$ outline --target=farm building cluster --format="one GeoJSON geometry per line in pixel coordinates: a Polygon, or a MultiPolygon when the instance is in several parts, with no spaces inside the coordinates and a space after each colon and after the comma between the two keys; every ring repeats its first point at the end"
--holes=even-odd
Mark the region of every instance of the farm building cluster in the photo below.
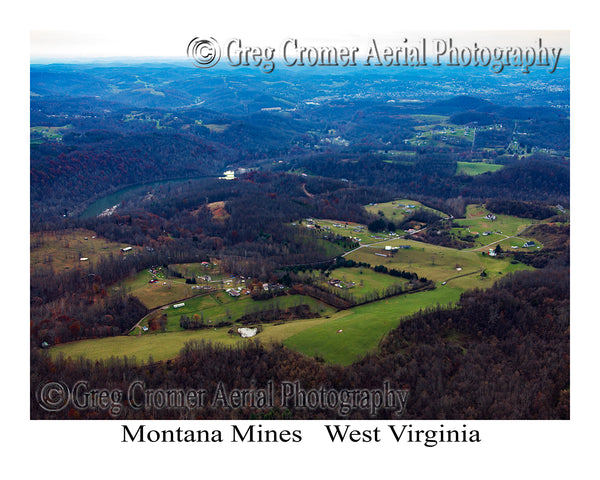
{"type": "Polygon", "coordinates": [[[350,282],[337,279],[328,279],[328,284],[332,286],[337,288],[348,289],[352,288],[356,286],[355,282],[349,281],[350,282]]]}
{"type": "Polygon", "coordinates": [[[416,209],[416,205],[412,204],[407,204],[397,203],[399,204],[394,205],[394,209],[403,209],[404,213],[411,213],[412,209],[416,209]]]}

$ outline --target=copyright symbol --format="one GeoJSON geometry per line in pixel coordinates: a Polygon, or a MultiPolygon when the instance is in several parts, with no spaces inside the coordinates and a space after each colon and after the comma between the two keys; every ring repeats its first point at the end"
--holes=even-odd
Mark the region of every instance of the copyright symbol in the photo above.
{"type": "Polygon", "coordinates": [[[192,59],[195,66],[199,68],[210,68],[217,64],[220,59],[221,51],[218,43],[212,36],[208,39],[201,39],[196,37],[189,42],[187,49],[187,56],[192,59]]]}
{"type": "Polygon", "coordinates": [[[49,412],[55,412],[63,410],[68,405],[70,398],[68,387],[62,382],[48,382],[37,388],[38,389],[36,393],[37,400],[41,408],[49,412]]]}

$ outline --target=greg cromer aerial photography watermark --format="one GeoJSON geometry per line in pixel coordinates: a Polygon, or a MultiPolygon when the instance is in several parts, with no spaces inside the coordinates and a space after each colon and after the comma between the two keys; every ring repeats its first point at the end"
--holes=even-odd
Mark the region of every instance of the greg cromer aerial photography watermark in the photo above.
{"type": "Polygon", "coordinates": [[[297,38],[289,38],[283,41],[279,47],[251,45],[239,38],[230,39],[221,45],[214,37],[207,38],[195,37],[189,42],[186,53],[196,67],[205,69],[213,67],[219,64],[232,67],[256,67],[267,73],[273,72],[277,66],[288,67],[418,67],[422,66],[447,67],[481,67],[490,69],[493,73],[500,73],[508,68],[519,69],[526,75],[536,68],[543,68],[552,73],[556,71],[562,51],[562,47],[547,45],[541,37],[528,46],[508,45],[483,45],[476,41],[466,44],[455,42],[452,38],[440,39],[431,39],[423,38],[413,41],[405,38],[392,45],[373,39],[363,46],[315,45],[305,44],[297,38]]]}
{"type": "Polygon", "coordinates": [[[127,389],[93,387],[88,380],[80,380],[69,386],[64,382],[50,381],[40,384],[36,392],[36,399],[41,408],[48,412],[56,412],[69,408],[80,411],[90,411],[107,412],[114,418],[121,417],[127,409],[148,411],[173,410],[190,413],[197,409],[205,407],[228,410],[243,409],[256,410],[275,407],[311,410],[330,410],[344,417],[356,410],[366,410],[372,418],[381,410],[391,410],[395,418],[402,416],[408,399],[408,390],[391,388],[389,380],[382,383],[382,387],[375,389],[336,389],[323,387],[307,389],[303,387],[299,381],[268,382],[264,387],[240,389],[230,389],[220,382],[212,392],[205,388],[183,389],[148,388],[143,381],[132,381],[127,389]]]}

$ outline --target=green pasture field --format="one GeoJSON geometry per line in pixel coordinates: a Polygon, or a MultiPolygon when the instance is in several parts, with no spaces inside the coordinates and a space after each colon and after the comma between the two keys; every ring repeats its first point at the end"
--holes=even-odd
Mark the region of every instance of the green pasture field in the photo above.
{"type": "MultiPolygon", "coordinates": [[[[246,341],[236,334],[227,333],[231,327],[213,328],[198,330],[182,330],[179,326],[179,319],[182,313],[192,317],[194,313],[204,312],[205,318],[218,319],[226,319],[229,312],[235,320],[245,313],[250,312],[254,309],[265,309],[278,305],[283,308],[303,303],[309,304],[314,311],[319,311],[321,317],[313,319],[295,320],[276,325],[272,324],[263,324],[263,331],[254,338],[265,343],[280,342],[289,336],[311,327],[328,321],[334,313],[335,309],[312,298],[298,295],[279,297],[264,301],[256,302],[248,297],[227,300],[224,293],[207,295],[184,301],[185,306],[175,310],[171,306],[164,311],[168,314],[167,332],[147,333],[142,334],[140,329],[135,329],[130,335],[78,341],[56,345],[49,349],[51,356],[62,355],[73,358],[84,357],[95,361],[115,357],[134,357],[139,361],[147,361],[151,356],[153,360],[164,360],[176,357],[186,342],[201,339],[231,345],[246,341]]],[[[142,321],[140,327],[147,323],[142,321]]]]}
{"type": "Polygon", "coordinates": [[[285,339],[283,343],[288,347],[309,356],[320,356],[328,363],[348,365],[357,360],[369,352],[376,350],[382,337],[399,324],[402,317],[415,313],[428,306],[447,305],[456,302],[463,291],[460,287],[449,287],[393,297],[342,311],[332,317],[330,321],[304,329],[300,332],[285,339]]]}
{"type": "MultiPolygon", "coordinates": [[[[488,248],[495,248],[499,243],[503,251],[508,252],[522,252],[526,251],[531,252],[537,251],[543,248],[543,244],[536,240],[535,238],[524,235],[517,237],[513,237],[499,241],[488,248]],[[535,241],[535,246],[531,247],[526,247],[522,246],[528,241],[535,241]]],[[[476,250],[487,250],[487,248],[484,249],[480,248],[476,250]]],[[[490,238],[488,237],[482,237],[485,238],[490,238]]]]}
{"type": "Polygon", "coordinates": [[[32,133],[40,135],[45,139],[49,140],[53,140],[62,141],[63,133],[66,130],[72,128],[72,125],[67,125],[58,127],[54,126],[36,126],[30,127],[30,134],[32,133]]]}
{"type": "MultiPolygon", "coordinates": [[[[313,319],[297,320],[278,325],[270,324],[263,325],[263,331],[253,338],[263,343],[283,342],[288,346],[309,355],[318,354],[323,356],[327,362],[348,364],[363,354],[376,348],[381,337],[398,325],[401,317],[415,312],[427,305],[444,305],[457,301],[463,289],[453,287],[440,289],[395,297],[313,319]],[[344,329],[341,334],[335,333],[340,329],[344,329]]],[[[73,358],[83,357],[93,361],[104,360],[114,357],[125,357],[147,362],[150,358],[155,361],[175,358],[186,342],[199,339],[231,345],[249,341],[234,334],[227,333],[230,327],[219,328],[188,331],[180,331],[142,335],[121,336],[87,340],[62,344],[52,347],[49,351],[53,358],[62,355],[73,358]]]]}
{"type": "Polygon", "coordinates": [[[374,233],[369,231],[365,225],[349,222],[325,219],[314,219],[314,224],[320,226],[324,232],[331,232],[341,236],[358,238],[358,241],[363,244],[370,244],[396,238],[400,235],[393,235],[389,233],[374,233]]]}
{"type": "MultiPolygon", "coordinates": [[[[54,346],[49,350],[52,357],[61,354],[75,358],[82,356],[94,360],[116,357],[135,357],[138,361],[163,360],[175,357],[186,342],[195,339],[202,339],[231,345],[248,340],[228,333],[228,327],[179,332],[179,318],[183,313],[191,317],[198,312],[215,322],[230,317],[232,321],[254,308],[261,309],[278,301],[282,307],[302,303],[317,305],[321,314],[320,318],[287,322],[280,325],[266,324],[256,339],[264,343],[279,342],[308,355],[320,355],[329,363],[349,364],[367,352],[375,350],[382,336],[397,326],[401,318],[429,306],[446,305],[457,301],[463,291],[474,287],[487,288],[500,276],[512,271],[529,268],[521,264],[511,264],[509,260],[492,258],[476,252],[466,252],[404,240],[414,247],[408,250],[399,250],[393,258],[374,257],[372,252],[379,249],[366,246],[350,255],[356,261],[369,261],[374,265],[384,263],[387,267],[413,271],[436,281],[438,287],[433,290],[397,296],[338,312],[311,298],[296,296],[287,296],[256,303],[248,297],[233,298],[224,292],[210,294],[183,301],[184,307],[173,309],[171,305],[165,311],[168,317],[167,333],[142,334],[139,328],[132,335],[80,341],[54,346]],[[483,267],[489,276],[481,278],[479,274],[483,267]],[[455,268],[458,263],[463,269],[460,273],[455,268]]],[[[360,277],[359,268],[338,270],[335,278],[344,275],[348,281],[353,276],[360,277]]],[[[384,274],[372,275],[371,281],[383,281],[384,274]]]]}
{"type": "Polygon", "coordinates": [[[399,277],[394,277],[390,275],[373,271],[372,269],[361,267],[353,267],[351,268],[339,268],[331,271],[329,278],[324,278],[323,284],[327,286],[327,280],[333,279],[337,279],[343,282],[354,282],[355,286],[347,291],[359,298],[364,295],[372,292],[384,290],[388,287],[399,284],[407,283],[407,281],[399,277]],[[361,280],[363,284],[361,287],[361,280]]]}
{"type": "Polygon", "coordinates": [[[185,279],[173,278],[167,278],[163,275],[157,275],[158,282],[152,284],[148,282],[155,277],[147,271],[149,270],[143,270],[121,282],[116,288],[122,289],[136,297],[149,309],[175,302],[180,299],[190,297],[203,292],[201,290],[191,289],[192,285],[185,284],[185,279]]]}
{"type": "Polygon", "coordinates": [[[444,218],[448,216],[447,214],[438,210],[425,206],[420,202],[408,199],[398,199],[393,201],[371,205],[365,205],[364,208],[370,213],[377,215],[380,211],[383,212],[385,218],[390,221],[399,222],[416,210],[421,209],[430,211],[444,218]],[[406,205],[415,205],[415,208],[399,207],[399,204],[406,205]]]}
{"type": "Polygon", "coordinates": [[[441,146],[449,144],[447,140],[453,139],[454,141],[462,139],[468,142],[472,142],[474,137],[474,129],[468,127],[445,123],[436,122],[432,119],[431,123],[415,127],[418,133],[406,142],[411,145],[420,145],[441,146]],[[435,129],[433,127],[442,127],[446,131],[435,129]]]}
{"type": "MultiPolygon", "coordinates": [[[[338,311],[310,297],[299,296],[284,296],[260,302],[253,301],[249,296],[233,297],[221,290],[203,296],[201,290],[194,290],[181,279],[160,279],[155,285],[147,282],[153,277],[147,270],[136,274],[120,285],[150,306],[171,303],[163,310],[167,315],[167,332],[142,332],[141,328],[135,329],[130,335],[82,341],[59,345],[50,348],[50,355],[82,356],[94,360],[126,356],[140,361],[169,359],[175,357],[187,341],[201,339],[231,345],[246,341],[237,335],[227,333],[231,327],[184,331],[179,326],[180,315],[202,315],[206,322],[236,321],[245,313],[257,311],[279,305],[282,309],[305,302],[320,313],[320,318],[287,322],[279,325],[267,324],[255,338],[263,343],[280,342],[307,355],[319,355],[328,363],[348,364],[367,353],[376,349],[382,337],[399,324],[401,318],[429,306],[446,305],[456,302],[464,290],[476,288],[488,288],[500,277],[514,271],[533,268],[507,259],[492,257],[473,250],[457,250],[386,235],[385,239],[371,239],[382,245],[366,245],[348,255],[347,259],[414,272],[437,283],[434,290],[396,296],[346,310],[338,311]],[[400,249],[388,258],[385,246],[411,245],[411,249],[400,249]],[[172,303],[185,303],[183,307],[174,309],[172,303]],[[194,298],[181,299],[196,294],[194,298]],[[479,275],[485,270],[486,276],[479,275]]],[[[332,270],[330,277],[356,284],[349,291],[354,294],[379,290],[404,280],[365,268],[356,267],[332,270]]],[[[500,215],[494,225],[506,234],[519,231],[535,221],[500,215]]],[[[482,217],[488,213],[482,206],[470,205],[467,210],[467,225],[483,227],[482,217]]],[[[186,276],[204,273],[204,268],[195,263],[171,266],[186,276]]],[[[352,232],[356,225],[328,220],[316,220],[323,225],[339,223],[338,231],[352,232]]],[[[521,245],[528,239],[510,238],[501,241],[503,248],[509,252],[512,245],[521,245]]],[[[222,280],[231,280],[231,286],[240,281],[223,276],[214,283],[220,289],[223,285],[222,280]]],[[[147,319],[143,319],[139,327],[147,326],[147,319]]],[[[418,203],[401,199],[399,203],[418,203]]],[[[491,235],[481,239],[494,241],[491,235]]]]}
{"type": "Polygon", "coordinates": [[[456,175],[477,175],[482,174],[488,172],[494,172],[499,170],[503,168],[503,165],[485,163],[483,162],[462,162],[458,161],[457,164],[457,168],[456,175]]]}
{"type": "MultiPolygon", "coordinates": [[[[531,240],[535,242],[536,246],[543,247],[543,245],[534,238],[526,235],[525,233],[520,236],[510,236],[502,234],[493,233],[488,235],[483,235],[483,232],[479,232],[479,236],[474,235],[474,242],[475,246],[470,250],[482,251],[486,251],[490,248],[495,248],[498,243],[504,250],[517,251],[520,249],[525,251],[533,249],[531,248],[523,248],[523,244],[528,241],[531,240]],[[518,247],[518,249],[511,249],[512,245],[518,247]]],[[[461,228],[452,228],[451,231],[454,235],[463,236],[469,234],[466,226],[461,228]]]]}
{"type": "MultiPolygon", "coordinates": [[[[223,321],[236,322],[243,314],[278,307],[283,309],[301,304],[308,304],[313,311],[317,311],[322,316],[329,315],[336,310],[310,297],[299,295],[287,295],[260,301],[253,300],[247,295],[239,297],[231,297],[227,292],[217,292],[199,296],[176,303],[185,303],[183,307],[175,308],[171,305],[163,311],[167,316],[167,332],[174,332],[184,330],[179,326],[180,316],[185,315],[191,318],[196,314],[203,316],[207,324],[209,319],[213,325],[223,321]]],[[[140,322],[141,327],[149,325],[147,318],[140,322]]],[[[148,331],[142,335],[153,335],[157,333],[148,331]]],[[[130,333],[137,335],[139,330],[130,333]]]]}
{"type": "Polygon", "coordinates": [[[497,214],[494,221],[485,218],[487,214],[491,213],[482,205],[476,205],[472,204],[467,206],[465,219],[455,219],[454,223],[463,227],[468,227],[471,233],[482,233],[486,231],[490,231],[495,233],[500,232],[504,235],[511,236],[517,235],[527,227],[534,224],[541,223],[539,220],[522,218],[513,216],[497,214]]]}
{"type": "Polygon", "coordinates": [[[167,269],[161,267],[156,275],[150,273],[148,269],[143,270],[121,282],[117,288],[122,288],[126,292],[136,296],[147,308],[152,309],[162,305],[174,303],[181,299],[199,295],[204,291],[191,287],[198,286],[210,286],[217,289],[225,287],[243,285],[238,279],[232,279],[228,276],[222,274],[219,267],[214,265],[207,267],[202,266],[201,263],[189,263],[185,264],[171,264],[169,268],[182,274],[185,278],[167,277],[167,269]],[[186,284],[186,278],[198,277],[196,275],[207,275],[211,276],[211,281],[207,282],[197,278],[197,285],[186,284]],[[148,283],[155,278],[159,281],[156,283],[148,283]],[[230,281],[230,283],[223,282],[230,281]]]}
{"type": "Polygon", "coordinates": [[[520,263],[512,264],[510,259],[504,259],[481,254],[481,252],[465,250],[457,250],[410,240],[392,241],[390,246],[405,245],[411,245],[411,249],[400,249],[391,257],[380,257],[374,253],[389,253],[377,248],[369,247],[363,247],[349,254],[345,259],[368,263],[372,265],[384,265],[389,269],[393,268],[417,273],[421,277],[425,277],[436,282],[440,288],[445,288],[440,284],[447,281],[450,286],[466,289],[490,287],[496,279],[513,271],[533,268],[520,263]],[[480,274],[484,269],[487,276],[481,278],[480,274]]]}
{"type": "Polygon", "coordinates": [[[265,344],[281,342],[286,338],[303,330],[329,321],[329,318],[323,317],[314,319],[296,320],[277,325],[272,324],[264,325],[261,333],[249,339],[245,339],[236,334],[227,333],[230,327],[212,329],[194,330],[161,333],[150,335],[120,336],[86,340],[56,345],[48,350],[52,358],[56,358],[61,355],[73,358],[84,358],[94,361],[106,360],[114,357],[134,359],[136,362],[161,361],[175,358],[186,343],[193,340],[203,340],[228,345],[234,345],[250,341],[255,339],[265,344]]]}
{"type": "MultiPolygon", "coordinates": [[[[487,235],[483,235],[483,232],[478,232],[479,237],[477,234],[472,234],[475,238],[474,242],[475,246],[474,249],[494,243],[506,239],[507,235],[492,233],[487,235]]],[[[468,235],[473,233],[469,231],[468,227],[461,227],[459,228],[454,228],[450,229],[451,233],[459,237],[468,235]]]]}

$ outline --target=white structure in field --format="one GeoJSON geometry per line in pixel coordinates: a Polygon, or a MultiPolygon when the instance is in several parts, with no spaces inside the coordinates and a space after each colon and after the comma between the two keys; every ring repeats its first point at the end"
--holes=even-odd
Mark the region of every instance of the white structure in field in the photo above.
{"type": "Polygon", "coordinates": [[[254,336],[258,333],[258,329],[256,328],[247,328],[243,327],[237,329],[238,332],[242,338],[249,338],[254,336]]]}

